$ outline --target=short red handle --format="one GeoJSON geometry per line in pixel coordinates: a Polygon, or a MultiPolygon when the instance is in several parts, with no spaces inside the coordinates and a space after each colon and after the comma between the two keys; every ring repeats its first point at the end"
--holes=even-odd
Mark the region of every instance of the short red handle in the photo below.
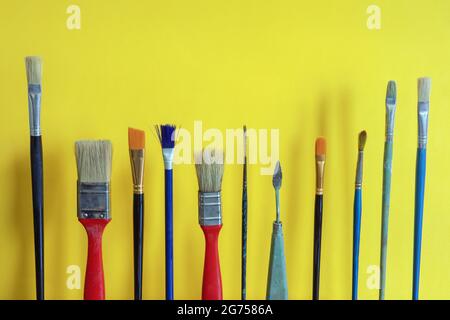
{"type": "Polygon", "coordinates": [[[105,292],[104,277],[102,257],[102,235],[105,227],[110,221],[110,219],[79,219],[80,223],[85,227],[88,237],[88,252],[86,272],[85,278],[84,295],[84,300],[105,300],[105,292]]]}
{"type": "Polygon", "coordinates": [[[202,300],[222,300],[222,282],[221,277],[219,257],[218,246],[218,241],[219,233],[223,225],[218,225],[216,226],[201,226],[205,236],[205,254],[203,278],[202,295],[202,300]]]}

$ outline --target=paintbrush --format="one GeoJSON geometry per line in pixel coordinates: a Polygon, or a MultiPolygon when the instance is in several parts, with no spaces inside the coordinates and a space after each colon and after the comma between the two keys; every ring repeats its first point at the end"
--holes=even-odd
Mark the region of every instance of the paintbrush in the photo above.
{"type": "Polygon", "coordinates": [[[110,141],[94,141],[77,141],[75,144],[78,178],[77,185],[78,195],[77,202],[78,208],[77,213],[80,223],[85,227],[88,238],[88,253],[85,279],[84,296],[84,300],[105,300],[105,292],[102,253],[102,236],[105,226],[111,221],[110,206],[110,185],[112,154],[112,146],[110,141]]]}
{"type": "Polygon", "coordinates": [[[35,256],[36,290],[36,294],[37,300],[44,300],[44,241],[43,218],[43,162],[42,143],[40,122],[41,102],[41,96],[42,90],[41,86],[42,74],[42,62],[40,57],[35,57],[31,56],[25,58],[28,87],[28,102],[29,116],[30,138],[31,171],[32,181],[33,216],[34,232],[35,256]]]}
{"type": "Polygon", "coordinates": [[[144,235],[143,231],[144,221],[144,192],[143,188],[144,174],[144,159],[145,137],[144,131],[131,128],[128,129],[129,149],[133,183],[133,227],[134,249],[134,294],[135,300],[142,300],[142,288],[143,266],[143,239],[144,235]]]}
{"type": "Polygon", "coordinates": [[[357,301],[358,297],[358,282],[359,260],[360,238],[361,223],[362,201],[362,188],[363,168],[364,148],[366,143],[367,135],[366,131],[362,131],[359,135],[358,140],[358,156],[356,173],[355,184],[354,207],[353,239],[353,259],[352,282],[352,299],[357,301]]]}
{"type": "Polygon", "coordinates": [[[243,145],[244,153],[243,176],[243,180],[242,203],[242,264],[241,269],[242,267],[241,274],[241,299],[246,301],[246,279],[247,257],[247,147],[246,149],[247,142],[247,138],[246,127],[244,124],[243,131],[243,145]]]}
{"type": "Polygon", "coordinates": [[[379,299],[384,301],[385,295],[387,260],[388,228],[389,216],[391,183],[393,148],[393,141],[394,123],[396,107],[396,85],[395,81],[389,81],[388,83],[386,97],[386,108],[385,141],[384,148],[383,171],[383,181],[382,204],[382,221],[381,244],[380,267],[380,284],[379,299]]]}
{"type": "Polygon", "coordinates": [[[431,78],[418,78],[418,144],[416,164],[415,210],[414,237],[414,248],[413,271],[413,287],[412,298],[415,300],[419,300],[420,267],[421,253],[423,216],[426,169],[426,155],[428,126],[429,104],[431,85],[431,78]]]}
{"type": "Polygon", "coordinates": [[[174,300],[174,290],[173,241],[173,161],[175,141],[175,125],[155,125],[156,132],[162,147],[162,151],[165,171],[165,243],[166,265],[166,300],[174,300]]]}
{"type": "Polygon", "coordinates": [[[313,300],[319,300],[320,273],[321,245],[322,224],[323,208],[323,189],[324,173],[326,149],[326,140],[321,137],[316,140],[315,150],[316,170],[316,185],[315,206],[314,229],[314,243],[313,266],[313,300]]]}
{"type": "Polygon", "coordinates": [[[202,300],[222,300],[222,285],[218,246],[219,233],[222,227],[221,188],[224,167],[223,162],[223,152],[215,149],[211,150],[204,150],[200,162],[195,164],[199,188],[198,196],[199,214],[199,223],[204,233],[205,239],[205,254],[202,289],[202,300]]]}
{"type": "Polygon", "coordinates": [[[282,182],[282,172],[280,162],[277,161],[274,171],[272,182],[275,191],[276,205],[276,219],[273,224],[269,264],[268,280],[266,296],[267,300],[287,300],[288,298],[287,276],[286,269],[286,262],[284,248],[284,242],[282,228],[282,223],[280,219],[280,190],[282,182]]]}

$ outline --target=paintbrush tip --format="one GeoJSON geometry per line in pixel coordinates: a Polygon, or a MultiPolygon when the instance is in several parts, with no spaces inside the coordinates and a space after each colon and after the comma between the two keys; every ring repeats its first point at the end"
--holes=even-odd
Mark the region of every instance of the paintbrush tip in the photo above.
{"type": "Polygon", "coordinates": [[[315,149],[316,153],[316,156],[325,156],[326,154],[326,139],[322,137],[320,137],[316,139],[315,149]]]}
{"type": "Polygon", "coordinates": [[[132,128],[128,128],[128,135],[129,149],[131,150],[135,150],[144,149],[145,147],[145,132],[142,130],[140,130],[132,128]]]}
{"type": "Polygon", "coordinates": [[[429,102],[431,87],[431,78],[427,77],[423,77],[418,79],[418,101],[421,102],[429,102]]]}
{"type": "Polygon", "coordinates": [[[359,133],[358,142],[358,147],[359,151],[363,151],[366,143],[367,137],[367,132],[364,130],[359,133]]]}
{"type": "Polygon", "coordinates": [[[175,138],[176,126],[171,124],[166,124],[164,125],[155,125],[155,129],[158,137],[160,141],[162,148],[174,148],[175,144],[175,138]]]}
{"type": "Polygon", "coordinates": [[[282,171],[280,163],[280,161],[277,161],[274,171],[273,178],[273,187],[276,189],[280,189],[280,188],[282,184],[282,171]]]}
{"type": "Polygon", "coordinates": [[[112,151],[112,143],[108,140],[83,140],[75,142],[75,152],[77,165],[78,179],[79,182],[92,183],[109,183],[111,175],[112,151]]]}
{"type": "Polygon", "coordinates": [[[27,76],[27,81],[29,85],[41,85],[42,73],[42,61],[41,57],[37,56],[27,56],[25,59],[26,70],[27,76]]]}
{"type": "Polygon", "coordinates": [[[201,163],[196,163],[195,165],[199,188],[199,192],[220,192],[221,190],[222,179],[224,170],[224,155],[222,150],[214,149],[206,149],[202,151],[201,158],[201,163]]]}
{"type": "Polygon", "coordinates": [[[397,94],[396,87],[396,82],[391,80],[391,81],[388,82],[386,96],[386,104],[396,104],[396,98],[397,94]]]}

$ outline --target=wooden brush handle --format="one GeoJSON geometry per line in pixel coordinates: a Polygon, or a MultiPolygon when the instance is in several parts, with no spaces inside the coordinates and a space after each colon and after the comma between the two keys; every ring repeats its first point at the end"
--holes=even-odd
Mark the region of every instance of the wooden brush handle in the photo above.
{"type": "Polygon", "coordinates": [[[426,148],[418,148],[417,152],[416,169],[416,178],[415,201],[414,238],[413,270],[413,285],[412,300],[419,300],[420,269],[421,256],[422,234],[424,199],[425,185],[426,163],[426,148]]]}
{"type": "Polygon", "coordinates": [[[144,213],[144,194],[134,194],[133,201],[133,226],[134,248],[134,284],[135,300],[142,300],[142,284],[143,262],[143,235],[144,213]]]}
{"type": "Polygon", "coordinates": [[[85,278],[84,297],[85,300],[105,300],[105,292],[104,277],[102,257],[102,235],[105,227],[110,221],[110,219],[79,219],[80,223],[85,227],[88,237],[88,254],[86,272],[85,278]]]}
{"type": "Polygon", "coordinates": [[[322,223],[323,195],[316,195],[315,200],[315,207],[314,230],[314,246],[313,269],[313,300],[319,300],[320,271],[321,246],[322,223]]]}
{"type": "Polygon", "coordinates": [[[219,233],[223,225],[217,225],[215,226],[201,226],[204,233],[205,239],[205,254],[203,278],[202,293],[202,300],[222,300],[222,284],[220,267],[218,247],[218,241],[219,233]]]}
{"type": "Polygon", "coordinates": [[[384,301],[385,295],[386,280],[387,260],[388,231],[389,219],[390,199],[391,185],[392,167],[393,147],[393,143],[391,138],[385,141],[384,149],[383,172],[383,180],[382,203],[381,241],[380,266],[380,284],[379,299],[384,301]]]}
{"type": "Polygon", "coordinates": [[[354,197],[354,211],[353,234],[353,257],[352,280],[352,300],[358,300],[358,286],[359,264],[360,238],[361,224],[362,200],[362,189],[356,189],[354,197]]]}
{"type": "Polygon", "coordinates": [[[37,300],[44,300],[44,251],[43,216],[43,166],[42,143],[41,136],[30,136],[30,143],[31,166],[32,184],[33,214],[34,232],[35,254],[36,291],[37,300]]]}
{"type": "Polygon", "coordinates": [[[166,300],[174,300],[174,261],[173,238],[173,170],[165,170],[165,248],[166,270],[166,300]]]}

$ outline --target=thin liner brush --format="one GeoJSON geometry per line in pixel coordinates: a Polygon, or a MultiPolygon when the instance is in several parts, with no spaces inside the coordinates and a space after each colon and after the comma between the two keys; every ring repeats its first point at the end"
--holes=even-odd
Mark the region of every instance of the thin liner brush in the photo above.
{"type": "Polygon", "coordinates": [[[282,182],[282,172],[280,162],[277,161],[274,171],[272,182],[275,191],[276,207],[276,220],[273,222],[273,226],[271,242],[267,288],[266,296],[267,300],[288,300],[287,274],[286,269],[286,262],[284,246],[284,240],[282,228],[282,223],[280,219],[280,190],[282,182]]]}
{"type": "Polygon", "coordinates": [[[176,126],[167,124],[165,125],[155,125],[155,129],[161,144],[165,171],[165,233],[166,267],[166,300],[174,300],[174,294],[173,247],[173,161],[175,142],[175,134],[176,126]]]}
{"type": "Polygon", "coordinates": [[[244,124],[243,131],[243,145],[244,153],[243,176],[243,182],[242,205],[242,264],[241,269],[242,267],[241,274],[241,299],[246,301],[246,280],[247,258],[247,134],[246,127],[244,124]]]}
{"type": "Polygon", "coordinates": [[[144,179],[145,131],[129,128],[128,130],[129,150],[132,173],[133,185],[133,227],[134,249],[134,294],[135,300],[142,300],[143,259],[143,240],[144,234],[143,230],[144,222],[144,192],[143,185],[144,179]]]}
{"type": "Polygon", "coordinates": [[[35,252],[36,293],[37,300],[44,300],[44,239],[43,216],[43,160],[42,143],[40,122],[41,104],[41,96],[42,90],[41,86],[42,74],[42,62],[40,57],[35,57],[31,56],[25,58],[28,87],[28,100],[29,116],[30,138],[30,151],[31,165],[32,187],[33,211],[34,236],[35,252]]]}
{"type": "Polygon", "coordinates": [[[203,231],[205,238],[205,253],[202,288],[202,300],[223,300],[222,285],[218,246],[219,233],[222,227],[221,187],[224,168],[223,161],[223,151],[214,149],[206,150],[202,152],[201,162],[195,165],[199,188],[198,197],[198,205],[199,223],[203,231]]]}
{"type": "Polygon", "coordinates": [[[78,177],[77,186],[78,197],[77,198],[77,215],[80,222],[86,230],[88,238],[88,251],[84,291],[84,300],[105,300],[105,288],[102,255],[102,237],[104,229],[111,220],[110,207],[110,185],[112,154],[112,146],[110,141],[106,140],[88,140],[75,142],[75,151],[78,177]]]}
{"type": "Polygon", "coordinates": [[[418,145],[416,163],[415,209],[414,228],[414,247],[413,270],[413,283],[412,300],[419,300],[420,269],[422,234],[424,199],[425,187],[426,165],[426,160],[429,108],[429,104],[431,85],[431,78],[418,78],[418,145]]]}
{"type": "Polygon", "coordinates": [[[313,300],[319,300],[320,274],[321,245],[322,226],[323,206],[323,189],[324,173],[326,149],[326,140],[321,137],[316,140],[315,150],[316,170],[316,185],[315,206],[314,229],[314,243],[313,266],[313,300]]]}
{"type": "Polygon", "coordinates": [[[386,119],[384,152],[383,167],[383,180],[382,203],[382,220],[381,243],[380,266],[380,284],[379,299],[384,301],[385,297],[386,278],[387,262],[388,229],[390,202],[391,179],[392,173],[393,140],[394,124],[396,105],[396,81],[389,81],[387,86],[386,101],[386,119]]]}
{"type": "Polygon", "coordinates": [[[367,137],[366,131],[362,131],[359,135],[358,140],[358,156],[356,173],[355,184],[354,207],[353,239],[353,259],[352,282],[352,300],[358,300],[358,282],[359,260],[360,238],[361,223],[362,201],[363,160],[364,156],[364,148],[366,143],[367,137]]]}

